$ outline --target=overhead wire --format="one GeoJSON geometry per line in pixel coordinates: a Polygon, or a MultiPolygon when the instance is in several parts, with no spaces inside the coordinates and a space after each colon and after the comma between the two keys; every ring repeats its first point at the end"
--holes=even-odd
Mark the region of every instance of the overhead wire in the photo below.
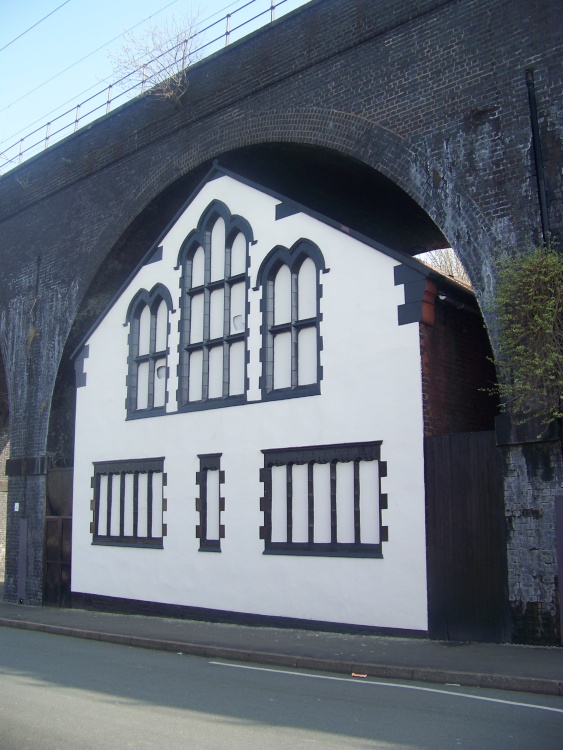
{"type": "Polygon", "coordinates": [[[1,109],[0,113],[3,112],[49,83],[61,75],[67,72],[77,65],[116,41],[139,26],[178,2],[180,0],[172,0],[172,1],[144,19],[86,55],[57,73],[31,90],[24,94],[1,109]]]}
{"type": "Polygon", "coordinates": [[[72,0],[67,0],[34,24],[27,29],[9,42],[0,49],[0,53],[1,52],[41,23],[63,7],[72,0]]]}
{"type": "MultiPolygon", "coordinates": [[[[137,28],[170,7],[176,4],[180,0],[173,0],[162,7],[139,22],[62,70],[7,105],[0,109],[0,114],[37,91],[41,88],[46,85],[119,39],[137,28]]],[[[43,121],[45,117],[58,111],[63,107],[94,88],[101,83],[109,81],[114,76],[108,76],[89,87],[80,93],[72,96],[67,101],[48,112],[9,136],[5,137],[0,141],[0,145],[5,143],[16,137],[37,123],[43,121]]],[[[219,10],[204,19],[203,23],[226,11],[236,5],[240,4],[243,0],[233,0],[219,10]]],[[[71,0],[65,0],[67,1],[49,14],[50,15],[67,3],[71,0]]]]}

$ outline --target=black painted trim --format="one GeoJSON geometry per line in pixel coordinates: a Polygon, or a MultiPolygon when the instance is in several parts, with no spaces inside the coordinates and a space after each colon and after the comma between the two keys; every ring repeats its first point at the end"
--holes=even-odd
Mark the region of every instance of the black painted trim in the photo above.
{"type": "Polygon", "coordinates": [[[382,440],[364,443],[339,444],[267,450],[262,450],[264,457],[264,466],[260,471],[260,480],[264,485],[264,494],[260,502],[260,509],[264,514],[264,522],[260,530],[260,537],[265,543],[263,554],[283,554],[311,556],[366,557],[382,558],[382,543],[388,541],[388,528],[382,525],[382,510],[387,508],[388,500],[387,495],[381,492],[381,479],[387,476],[387,463],[380,460],[382,440]],[[359,461],[378,461],[378,502],[377,507],[379,530],[379,542],[375,544],[361,542],[359,461]],[[337,541],[337,489],[336,464],[354,462],[354,543],[342,543],[337,541]],[[331,543],[314,542],[314,503],[313,464],[330,464],[330,503],[331,543]],[[293,494],[292,465],[308,465],[308,538],[306,542],[292,542],[292,506],[293,494]],[[273,466],[286,468],[286,499],[287,517],[286,542],[272,542],[272,470],[273,466]]]}
{"type": "Polygon", "coordinates": [[[264,259],[257,273],[257,284],[255,291],[262,285],[263,291],[260,309],[262,316],[261,332],[262,336],[262,346],[260,354],[262,369],[259,385],[262,395],[262,400],[276,400],[306,395],[319,395],[322,376],[322,368],[320,362],[320,353],[322,349],[322,338],[320,333],[322,288],[319,277],[326,269],[323,255],[319,247],[309,240],[301,238],[288,249],[282,246],[275,247],[264,259]],[[298,385],[298,361],[299,355],[298,336],[300,331],[307,328],[315,329],[316,335],[316,363],[317,375],[315,383],[298,385]],[[303,264],[308,259],[313,261],[316,271],[315,289],[316,303],[316,317],[303,319],[298,318],[298,275],[303,264]],[[281,333],[290,333],[291,337],[290,363],[291,379],[291,387],[281,388],[274,388],[274,350],[275,336],[281,333]],[[287,267],[291,275],[290,302],[291,320],[282,324],[274,324],[274,287],[276,275],[282,267],[287,267]]]}
{"type": "Polygon", "coordinates": [[[287,201],[283,201],[285,202],[280,203],[275,206],[275,220],[278,221],[284,218],[295,215],[301,213],[298,207],[294,204],[287,201]]]}
{"type": "Polygon", "coordinates": [[[155,458],[132,459],[126,460],[114,460],[102,462],[94,462],[95,474],[108,474],[113,473],[117,474],[138,472],[142,473],[146,473],[150,471],[163,472],[164,461],[164,457],[159,457],[155,458]]]}
{"type": "Polygon", "coordinates": [[[220,494],[219,499],[219,539],[208,539],[207,534],[207,512],[208,508],[207,487],[207,475],[208,471],[219,471],[219,488],[225,481],[225,475],[220,466],[221,453],[215,453],[213,454],[197,454],[200,461],[200,467],[196,477],[196,483],[200,489],[199,497],[196,501],[196,510],[199,514],[199,523],[196,529],[196,536],[200,541],[199,551],[217,552],[221,551],[220,541],[225,535],[224,526],[221,525],[221,514],[225,507],[225,499],[220,494]]]}
{"type": "MultiPolygon", "coordinates": [[[[92,504],[94,516],[91,526],[92,540],[93,545],[163,548],[163,538],[166,534],[166,525],[162,522],[162,536],[138,536],[138,504],[139,474],[147,474],[147,534],[152,528],[153,504],[153,474],[158,473],[162,475],[162,489],[167,485],[166,475],[164,471],[164,457],[154,458],[103,461],[93,463],[94,475],[91,482],[94,492],[92,504]],[[133,474],[133,535],[124,535],[125,479],[126,474],[133,474]],[[107,475],[105,533],[99,534],[101,475],[107,475]],[[119,507],[120,532],[117,536],[111,534],[111,520],[114,504],[119,507]],[[113,475],[120,475],[119,490],[119,497],[113,498],[113,482],[109,479],[113,475]]],[[[163,495],[160,511],[162,515],[168,505],[163,495]]]]}
{"type": "Polygon", "coordinates": [[[97,536],[92,542],[93,547],[94,546],[130,547],[148,549],[163,549],[163,538],[160,537],[156,538],[132,537],[97,536]]]}
{"type": "Polygon", "coordinates": [[[383,559],[383,555],[381,551],[380,545],[361,545],[362,549],[358,549],[359,544],[325,543],[327,544],[315,543],[311,544],[307,543],[292,543],[290,544],[269,542],[262,554],[267,555],[285,555],[323,557],[343,557],[374,558],[383,559]]]}
{"type": "Polygon", "coordinates": [[[42,455],[38,456],[28,456],[21,458],[11,458],[6,460],[5,469],[6,476],[11,477],[39,475],[43,475],[47,473],[52,464],[52,457],[49,455],[42,455]]]}
{"type": "Polygon", "coordinates": [[[87,375],[84,369],[85,360],[89,357],[89,346],[87,343],[77,356],[74,363],[75,369],[75,384],[77,388],[86,386],[87,382],[87,375]]]}
{"type": "Polygon", "coordinates": [[[180,283],[180,310],[178,360],[178,388],[176,396],[178,412],[193,411],[225,405],[229,402],[239,404],[246,399],[248,376],[248,294],[249,246],[254,240],[252,228],[247,220],[240,216],[231,213],[227,205],[221,201],[213,200],[201,214],[197,228],[188,234],[179,251],[177,268],[182,268],[180,283]],[[225,226],[225,246],[224,273],[221,279],[211,281],[211,233],[218,218],[223,218],[225,226]],[[230,381],[230,359],[231,346],[238,342],[244,343],[245,349],[243,382],[245,391],[241,394],[229,395],[230,381]],[[221,399],[209,399],[209,357],[211,348],[223,346],[223,393],[221,399]],[[210,340],[210,298],[213,291],[224,290],[223,303],[224,307],[223,336],[210,340]],[[244,330],[233,334],[230,329],[231,321],[231,290],[236,284],[244,284],[244,330]],[[190,400],[189,387],[191,353],[202,351],[202,399],[196,401],[190,400]],[[203,296],[203,328],[201,340],[191,344],[191,300],[197,296],[203,296]],[[246,241],[244,272],[231,275],[231,249],[234,241],[240,233],[246,241]],[[202,247],[204,254],[204,284],[192,287],[192,263],[194,255],[202,247]],[[211,401],[217,402],[211,407],[204,406],[211,401]]]}
{"type": "Polygon", "coordinates": [[[128,338],[126,419],[136,419],[160,415],[166,412],[166,408],[169,368],[169,350],[168,343],[170,332],[170,314],[174,312],[171,294],[165,285],[158,283],[153,286],[150,292],[143,288],[134,295],[128,307],[125,324],[130,328],[128,338]],[[138,369],[141,363],[149,363],[149,372],[147,399],[148,407],[140,410],[137,406],[138,382],[138,369]],[[167,308],[166,348],[162,350],[156,350],[156,324],[158,308],[163,301],[167,308]],[[166,370],[164,387],[165,401],[164,405],[154,406],[154,394],[156,373],[155,369],[158,361],[164,359],[166,370]],[[145,307],[150,311],[149,349],[147,354],[139,355],[140,318],[145,307]]]}
{"type": "MultiPolygon", "coordinates": [[[[332,461],[347,462],[358,460],[370,461],[375,460],[379,461],[382,441],[377,441],[337,444],[306,446],[291,448],[263,449],[265,468],[284,465],[288,463],[302,464],[307,463],[328,463],[332,461]]],[[[380,474],[382,463],[380,462],[380,474]]]]}
{"type": "Polygon", "coordinates": [[[412,323],[421,323],[423,316],[422,299],[420,301],[403,304],[398,306],[398,325],[404,325],[412,323]]]}
{"type": "Polygon", "coordinates": [[[360,625],[265,615],[155,602],[114,597],[72,591],[72,607],[94,611],[152,616],[218,623],[325,632],[419,638],[428,638],[428,631],[360,625]]]}
{"type": "Polygon", "coordinates": [[[163,257],[163,247],[160,245],[154,249],[154,250],[145,261],[143,265],[149,265],[161,261],[163,257]]]}

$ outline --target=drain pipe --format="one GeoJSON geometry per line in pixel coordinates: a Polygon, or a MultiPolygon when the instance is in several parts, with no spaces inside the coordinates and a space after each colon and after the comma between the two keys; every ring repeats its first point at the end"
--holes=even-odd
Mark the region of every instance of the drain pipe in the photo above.
{"type": "Polygon", "coordinates": [[[548,243],[550,234],[548,208],[542,152],[537,111],[537,106],[533,70],[528,68],[526,75],[532,134],[532,141],[536,173],[538,194],[539,200],[543,239],[544,243],[548,243]]]}

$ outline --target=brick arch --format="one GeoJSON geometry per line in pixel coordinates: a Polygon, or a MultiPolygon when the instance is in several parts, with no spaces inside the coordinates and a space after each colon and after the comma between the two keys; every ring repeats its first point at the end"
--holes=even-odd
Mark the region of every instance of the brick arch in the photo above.
{"type": "Polygon", "coordinates": [[[126,204],[100,234],[95,252],[104,258],[133,219],[166,189],[205,163],[240,148],[271,143],[282,143],[326,148],[357,160],[387,177],[416,202],[430,217],[455,249],[467,270],[479,298],[489,296],[492,280],[489,265],[495,241],[494,231],[471,197],[466,193],[446,166],[438,163],[407,140],[367,119],[345,112],[309,108],[247,113],[226,111],[201,123],[178,132],[152,148],[152,163],[161,163],[160,167],[144,177],[138,190],[131,192],[126,204]]]}
{"type": "Polygon", "coordinates": [[[0,578],[4,579],[7,525],[7,494],[8,484],[5,469],[6,461],[9,457],[10,448],[9,437],[9,424],[8,391],[4,365],[1,352],[0,353],[0,578]]]}

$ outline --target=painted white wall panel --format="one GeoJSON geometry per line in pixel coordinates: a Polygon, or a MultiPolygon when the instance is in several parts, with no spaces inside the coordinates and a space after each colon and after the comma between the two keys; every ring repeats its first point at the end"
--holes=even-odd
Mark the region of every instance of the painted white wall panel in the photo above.
{"type": "Polygon", "coordinates": [[[192,264],[192,269],[191,288],[195,288],[204,284],[205,276],[204,277],[205,269],[205,254],[203,248],[199,247],[194,254],[192,264]]]}
{"type": "Polygon", "coordinates": [[[245,349],[243,342],[235,342],[230,346],[229,355],[229,395],[242,395],[244,392],[245,374],[245,363],[244,359],[245,349]]]}
{"type": "Polygon", "coordinates": [[[214,290],[210,295],[210,339],[219,338],[223,336],[224,322],[224,293],[223,289],[214,290]]]}
{"type": "Polygon", "coordinates": [[[331,507],[330,468],[330,464],[317,464],[313,466],[314,496],[314,541],[317,543],[330,543],[331,539],[331,507]]]}
{"type": "Polygon", "coordinates": [[[224,278],[225,274],[225,224],[223,219],[219,218],[215,223],[211,232],[211,280],[213,281],[224,278]]]}
{"type": "Polygon", "coordinates": [[[202,396],[203,360],[203,355],[201,351],[194,351],[190,353],[189,362],[189,401],[193,402],[201,400],[202,396]]]}
{"type": "MultiPolygon", "coordinates": [[[[74,591],[221,610],[398,628],[427,629],[421,379],[418,325],[397,326],[397,305],[402,302],[402,288],[394,286],[392,259],[302,213],[275,222],[275,199],[229,177],[221,177],[204,186],[160,243],[163,249],[162,261],[142,267],[89,338],[89,357],[85,360],[86,386],[77,390],[72,586],[74,591]],[[260,478],[264,449],[370,441],[382,439],[381,458],[388,463],[388,476],[380,481],[389,497],[389,509],[382,511],[383,524],[389,528],[389,541],[383,544],[383,558],[339,558],[290,555],[263,555],[264,543],[258,535],[265,518],[259,507],[265,490],[260,478]],[[213,199],[221,200],[250,223],[256,242],[252,245],[248,299],[248,404],[176,414],[177,364],[180,270],[174,270],[182,243],[213,199]],[[320,247],[330,272],[321,274],[322,296],[320,300],[323,377],[319,396],[260,402],[261,289],[254,290],[259,265],[275,245],[290,246],[304,236],[320,247]],[[165,456],[167,511],[161,514],[167,527],[163,550],[93,545],[90,532],[93,462],[100,461],[165,456]],[[169,288],[176,311],[170,314],[167,415],[126,421],[127,329],[125,322],[128,305],[138,288],[152,289],[156,282],[169,288]],[[226,483],[220,487],[226,506],[220,518],[226,532],[219,555],[200,552],[195,530],[201,519],[196,511],[198,454],[220,453],[226,483]]],[[[330,542],[329,465],[315,465],[315,542],[330,542]]],[[[365,488],[378,482],[375,463],[360,464],[362,542],[377,542],[379,530],[365,488]]],[[[273,540],[286,541],[287,523],[285,466],[274,470],[273,540]]],[[[294,531],[304,538],[303,494],[306,465],[296,472],[299,501],[294,510],[294,531]]],[[[243,380],[243,352],[231,346],[231,393],[241,391],[243,380]]],[[[201,353],[196,353],[191,362],[190,401],[201,399],[201,353]]],[[[139,520],[146,516],[146,495],[140,487],[139,520]]],[[[353,464],[342,464],[337,471],[345,474],[353,464]]],[[[283,377],[288,380],[287,358],[283,377]]]]}
{"type": "Polygon", "coordinates": [[[275,466],[272,469],[272,541],[277,542],[287,542],[287,476],[286,467],[282,466],[279,467],[275,466]]]}
{"type": "Polygon", "coordinates": [[[144,362],[139,363],[137,370],[137,409],[143,409],[147,408],[148,402],[148,388],[150,364],[147,360],[144,362]]]}
{"type": "Polygon", "coordinates": [[[203,339],[204,302],[204,293],[197,293],[191,297],[190,332],[190,343],[200,343],[203,339]]]}
{"type": "Polygon", "coordinates": [[[316,316],[317,310],[316,283],[317,279],[317,273],[315,265],[311,259],[307,259],[301,266],[298,275],[298,319],[302,320],[316,316]]]}
{"type": "Polygon", "coordinates": [[[336,466],[336,504],[337,526],[337,541],[340,543],[346,543],[350,544],[354,543],[355,538],[354,531],[354,466],[352,462],[346,463],[338,463],[336,466]]]}
{"type": "Polygon", "coordinates": [[[219,471],[210,469],[207,473],[207,499],[206,497],[207,511],[206,537],[211,540],[215,540],[219,539],[220,514],[219,509],[220,488],[219,479],[219,471]]]}
{"type": "Polygon", "coordinates": [[[317,333],[316,328],[311,327],[302,329],[298,333],[298,385],[304,385],[318,382],[317,381],[317,333]]]}
{"type": "Polygon", "coordinates": [[[292,470],[292,542],[305,543],[308,541],[308,467],[305,463],[301,465],[293,465],[292,470]]]}
{"type": "Polygon", "coordinates": [[[291,321],[291,274],[287,265],[282,265],[276,275],[274,282],[274,324],[277,325],[291,321]]]}
{"type": "Polygon", "coordinates": [[[150,350],[150,333],[151,313],[149,307],[145,306],[143,309],[139,319],[139,354],[142,355],[148,354],[150,350]]]}
{"type": "Polygon", "coordinates": [[[274,389],[290,388],[291,384],[291,333],[286,332],[276,334],[274,341],[274,389]]]}
{"type": "Polygon", "coordinates": [[[209,351],[209,398],[220,398],[223,393],[223,346],[216,346],[209,351]]]}
{"type": "Polygon", "coordinates": [[[379,480],[378,462],[360,461],[359,466],[360,494],[361,543],[376,544],[380,542],[379,523],[378,499],[376,490],[379,480]]]}
{"type": "Polygon", "coordinates": [[[231,251],[231,257],[230,276],[234,276],[245,272],[246,268],[246,239],[242,233],[238,233],[232,242],[231,251]]]}

